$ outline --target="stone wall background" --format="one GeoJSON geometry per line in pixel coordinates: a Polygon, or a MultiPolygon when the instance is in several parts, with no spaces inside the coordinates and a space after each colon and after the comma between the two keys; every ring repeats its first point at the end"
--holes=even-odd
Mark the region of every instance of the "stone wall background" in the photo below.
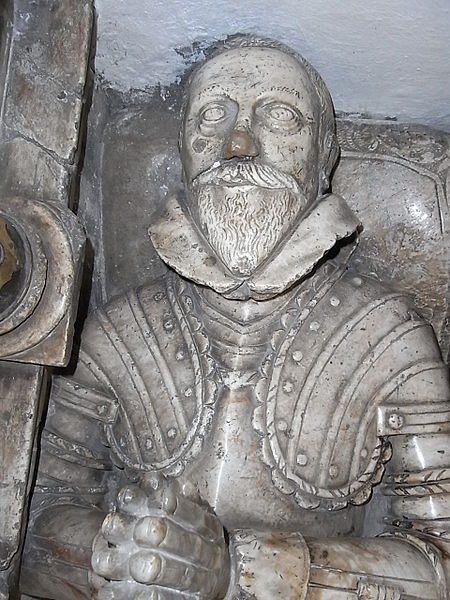
{"type": "Polygon", "coordinates": [[[377,118],[395,118],[401,121],[420,123],[450,131],[450,3],[446,0],[427,2],[420,0],[374,0],[370,3],[359,0],[247,0],[243,2],[235,0],[95,0],[98,32],[96,70],[111,87],[124,91],[132,88],[151,90],[157,84],[167,85],[174,81],[201,52],[204,45],[237,32],[252,32],[276,38],[292,46],[307,58],[320,72],[331,91],[337,110],[349,113],[364,113],[377,118]]]}

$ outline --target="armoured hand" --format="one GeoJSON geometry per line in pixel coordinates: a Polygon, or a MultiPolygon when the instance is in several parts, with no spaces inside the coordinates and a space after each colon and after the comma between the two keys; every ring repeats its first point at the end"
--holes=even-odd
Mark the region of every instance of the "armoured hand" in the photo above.
{"type": "Polygon", "coordinates": [[[92,566],[94,573],[91,579],[99,600],[180,600],[192,597],[211,600],[225,597],[229,578],[229,556],[222,525],[211,511],[186,497],[175,482],[171,484],[164,482],[155,490],[144,491],[145,486],[129,485],[118,494],[116,511],[107,515],[93,545],[92,566]]]}

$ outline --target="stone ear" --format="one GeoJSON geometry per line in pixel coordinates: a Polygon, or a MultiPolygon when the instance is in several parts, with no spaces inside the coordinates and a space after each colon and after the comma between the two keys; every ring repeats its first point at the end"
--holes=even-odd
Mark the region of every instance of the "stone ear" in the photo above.
{"type": "Polygon", "coordinates": [[[324,170],[325,169],[320,169],[319,176],[319,181],[318,196],[320,197],[328,190],[329,186],[329,178],[324,170]]]}
{"type": "Polygon", "coordinates": [[[320,185],[322,186],[322,190],[326,190],[329,185],[329,177],[338,158],[340,153],[340,149],[336,134],[333,130],[328,130],[325,135],[323,140],[321,152],[321,165],[322,165],[320,177],[321,177],[320,185]]]}

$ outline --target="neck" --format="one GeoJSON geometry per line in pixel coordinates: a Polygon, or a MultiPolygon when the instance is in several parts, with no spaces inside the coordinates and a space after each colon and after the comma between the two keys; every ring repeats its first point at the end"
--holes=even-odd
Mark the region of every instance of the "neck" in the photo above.
{"type": "Polygon", "coordinates": [[[245,325],[254,323],[278,312],[283,306],[289,302],[298,289],[296,285],[294,288],[271,299],[258,301],[250,298],[244,299],[232,298],[222,295],[207,287],[197,287],[196,290],[201,303],[205,303],[212,307],[216,311],[238,323],[245,325]]]}

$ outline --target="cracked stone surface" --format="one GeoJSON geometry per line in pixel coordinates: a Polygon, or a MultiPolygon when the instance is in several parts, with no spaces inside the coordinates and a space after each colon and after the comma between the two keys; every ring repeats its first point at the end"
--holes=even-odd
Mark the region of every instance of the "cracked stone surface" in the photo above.
{"type": "MultiPolygon", "coordinates": [[[[93,16],[92,3],[88,0],[73,2],[69,0],[5,0],[0,7],[0,98],[2,102],[0,125],[0,212],[10,226],[14,222],[33,252],[39,254],[42,244],[36,237],[30,218],[37,207],[45,212],[66,215],[64,219],[73,225],[62,234],[69,257],[65,264],[60,260],[63,247],[53,248],[55,272],[48,275],[46,290],[58,281],[57,270],[64,281],[70,281],[70,267],[80,268],[83,237],[68,207],[77,203],[77,172],[80,163],[84,108],[90,91],[87,85],[93,16]]],[[[41,394],[45,377],[45,348],[21,351],[21,322],[10,334],[10,340],[20,351],[8,360],[0,360],[0,489],[0,599],[17,600],[19,596],[18,585],[18,572],[34,464],[36,432],[45,395],[41,394]],[[23,359],[24,365],[13,361],[23,359]]],[[[54,331],[44,340],[50,353],[58,346],[63,355],[70,353],[79,284],[78,279],[67,295],[60,286],[52,301],[41,307],[44,320],[32,330],[45,338],[45,311],[50,316],[49,306],[56,306],[59,300],[66,302],[68,310],[54,331]]],[[[22,309],[27,293],[20,295],[3,294],[3,311],[0,317],[0,329],[4,328],[10,310],[22,309]]],[[[51,245],[55,238],[52,221],[41,229],[51,245]]],[[[27,284],[24,262],[20,260],[14,276],[27,284]]],[[[3,334],[1,341],[3,350],[8,345],[3,334]]],[[[48,266],[48,255],[42,263],[48,266]]]]}
{"type": "Polygon", "coordinates": [[[34,3],[32,7],[28,1],[22,0],[16,10],[11,48],[10,67],[6,90],[5,125],[56,155],[56,159],[71,164],[74,160],[78,137],[78,130],[81,116],[87,59],[90,51],[90,39],[85,33],[91,29],[92,11],[88,0],[74,3],[69,0],[34,3]]]}

